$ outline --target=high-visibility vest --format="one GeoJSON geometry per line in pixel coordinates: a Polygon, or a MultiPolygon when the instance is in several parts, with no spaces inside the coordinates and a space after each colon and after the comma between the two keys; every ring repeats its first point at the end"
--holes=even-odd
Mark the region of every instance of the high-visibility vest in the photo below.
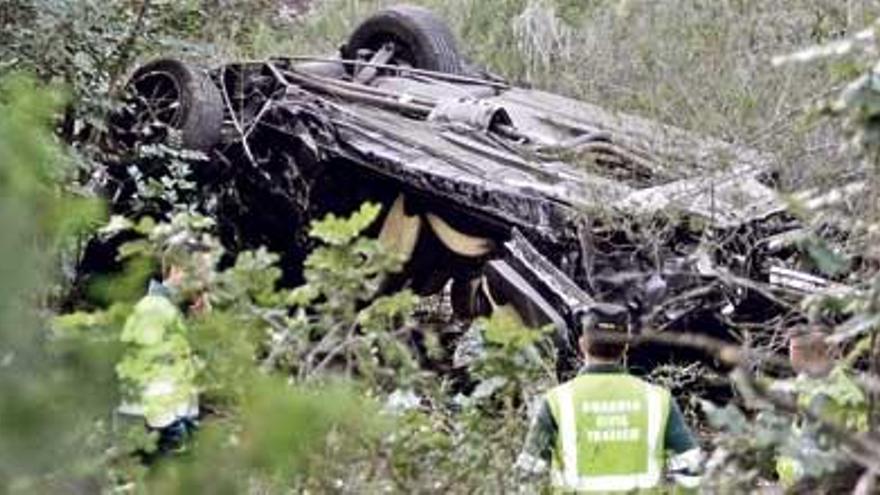
{"type": "Polygon", "coordinates": [[[196,366],[189,344],[185,337],[187,330],[182,313],[168,298],[156,295],[147,295],[136,304],[121,333],[120,340],[128,345],[122,359],[117,365],[117,375],[133,387],[135,393],[121,404],[118,411],[124,414],[143,416],[148,426],[155,428],[164,428],[179,419],[196,417],[199,411],[197,389],[195,382],[196,366]]]}
{"type": "Polygon", "coordinates": [[[670,412],[670,393],[666,390],[624,373],[587,373],[550,390],[546,396],[558,429],[551,467],[551,480],[554,487],[563,490],[609,492],[643,490],[659,487],[662,481],[665,433],[670,412]]]}

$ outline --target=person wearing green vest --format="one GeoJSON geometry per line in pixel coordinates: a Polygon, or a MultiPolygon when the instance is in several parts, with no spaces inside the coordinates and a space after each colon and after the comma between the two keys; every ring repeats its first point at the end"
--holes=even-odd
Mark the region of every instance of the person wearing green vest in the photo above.
{"type": "MultiPolygon", "coordinates": [[[[792,368],[797,374],[794,380],[779,381],[772,386],[773,391],[790,393],[796,396],[798,406],[823,420],[852,431],[864,432],[868,430],[867,401],[862,390],[848,375],[843,367],[835,364],[835,350],[827,341],[828,333],[820,326],[794,328],[789,337],[789,357],[792,368]]],[[[827,435],[823,434],[821,426],[800,419],[794,426],[793,433],[798,439],[797,456],[781,455],[777,458],[776,468],[781,484],[785,487],[792,487],[799,482],[808,482],[808,478],[821,477],[843,467],[846,461],[840,453],[834,450],[827,435]]]]}
{"type": "MultiPolygon", "coordinates": [[[[142,418],[148,429],[158,433],[157,451],[159,455],[178,450],[197,428],[199,412],[198,388],[195,382],[198,363],[188,341],[188,330],[178,302],[188,306],[189,311],[197,313],[208,309],[206,297],[198,291],[193,292],[188,285],[199,285],[191,280],[199,277],[187,273],[179,264],[169,263],[163,271],[163,282],[151,281],[148,292],[134,307],[123,327],[120,339],[125,344],[125,351],[116,368],[117,375],[121,383],[123,400],[117,411],[124,416],[142,418]]],[[[210,262],[203,253],[194,253],[193,257],[204,264],[210,268],[210,262]]],[[[150,461],[155,456],[145,455],[145,460],[150,461]]]]}
{"type": "Polygon", "coordinates": [[[598,339],[592,330],[627,332],[629,315],[626,309],[619,306],[602,304],[592,310],[579,341],[584,364],[577,377],[552,389],[545,394],[538,413],[534,418],[523,450],[517,462],[517,469],[532,476],[549,472],[552,486],[560,491],[594,492],[629,492],[658,490],[664,483],[666,474],[675,473],[677,482],[694,489],[699,483],[698,471],[703,456],[679,408],[667,390],[630,375],[619,363],[626,350],[626,342],[598,339]]]}

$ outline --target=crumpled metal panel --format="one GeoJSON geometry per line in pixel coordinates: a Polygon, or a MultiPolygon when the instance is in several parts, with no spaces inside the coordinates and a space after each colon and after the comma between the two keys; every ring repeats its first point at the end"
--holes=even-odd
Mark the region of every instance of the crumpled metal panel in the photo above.
{"type": "Polygon", "coordinates": [[[479,100],[471,98],[441,99],[428,116],[428,121],[452,124],[460,124],[483,131],[490,131],[494,125],[512,125],[512,120],[504,108],[487,100],[479,100]]]}
{"type": "Polygon", "coordinates": [[[635,213],[651,213],[663,210],[670,212],[684,212],[698,217],[717,228],[733,228],[746,223],[763,219],[785,210],[785,206],[774,191],[757,180],[756,171],[748,169],[719,174],[711,174],[691,179],[685,179],[656,187],[633,192],[619,203],[618,208],[635,213]]]}
{"type": "MultiPolygon", "coordinates": [[[[451,140],[445,129],[434,123],[411,121],[365,106],[347,105],[329,118],[337,124],[339,137],[348,157],[359,161],[362,165],[399,182],[408,188],[449,200],[449,206],[480,212],[514,226],[519,226],[553,241],[572,235],[564,229],[580,212],[570,200],[581,202],[578,198],[587,197],[589,193],[558,177],[546,173],[513,154],[505,154],[500,158],[483,152],[483,143],[456,132],[451,140]],[[518,166],[505,163],[505,159],[515,162],[518,166]]],[[[593,195],[608,194],[609,188],[596,188],[593,195]]]]}

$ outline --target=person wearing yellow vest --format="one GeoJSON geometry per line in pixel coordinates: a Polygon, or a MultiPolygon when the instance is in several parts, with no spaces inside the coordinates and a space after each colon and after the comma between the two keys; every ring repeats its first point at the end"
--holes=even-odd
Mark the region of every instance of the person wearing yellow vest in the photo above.
{"type": "Polygon", "coordinates": [[[661,488],[669,472],[678,473],[678,481],[690,488],[695,488],[699,482],[698,472],[702,454],[679,408],[667,390],[630,375],[619,363],[626,350],[625,341],[612,342],[595,337],[593,330],[627,332],[629,315],[626,309],[619,306],[602,304],[592,310],[579,342],[584,364],[577,377],[552,389],[545,394],[538,413],[533,419],[524,448],[517,461],[519,472],[532,476],[543,475],[549,469],[551,485],[557,490],[584,492],[622,492],[649,491],[661,488]]]}
{"type": "MultiPolygon", "coordinates": [[[[199,284],[187,278],[199,278],[187,273],[180,265],[169,263],[164,271],[163,282],[151,281],[148,292],[134,307],[123,328],[119,339],[125,344],[125,352],[115,371],[122,385],[123,400],[117,410],[123,416],[142,417],[148,429],[158,433],[157,454],[161,455],[182,448],[186,439],[190,438],[198,427],[199,405],[196,377],[198,363],[188,341],[188,330],[178,303],[187,304],[190,312],[199,313],[209,309],[207,297],[199,291],[192,292],[185,286],[199,284]]],[[[194,253],[201,272],[211,268],[210,260],[206,254],[194,253]]],[[[147,462],[156,457],[150,454],[142,456],[147,462]]]]}
{"type": "MultiPolygon", "coordinates": [[[[852,431],[866,432],[868,428],[867,401],[862,389],[848,376],[843,367],[835,365],[834,349],[827,341],[828,334],[819,326],[794,328],[789,337],[789,357],[792,368],[798,375],[794,380],[780,381],[771,386],[775,391],[791,393],[796,396],[799,407],[824,420],[852,431]]],[[[821,426],[802,420],[794,425],[793,432],[799,438],[797,456],[781,455],[777,458],[776,468],[781,484],[786,487],[791,487],[809,477],[820,477],[842,467],[844,459],[829,446],[829,438],[822,433],[821,426]]]]}

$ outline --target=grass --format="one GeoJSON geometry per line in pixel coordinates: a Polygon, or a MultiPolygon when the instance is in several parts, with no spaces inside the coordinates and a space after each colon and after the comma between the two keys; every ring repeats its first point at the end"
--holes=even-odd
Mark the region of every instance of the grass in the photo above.
{"type": "MultiPolygon", "coordinates": [[[[819,184],[854,166],[853,156],[839,149],[840,137],[833,127],[804,111],[853,75],[851,65],[819,63],[806,66],[771,67],[770,57],[838,37],[863,27],[880,12],[880,1],[806,0],[506,0],[410,0],[433,9],[447,19],[460,38],[460,47],[468,56],[520,84],[531,85],[624,111],[775,152],[782,163],[784,183],[791,187],[819,184]]],[[[333,53],[359,21],[378,8],[398,2],[378,0],[325,0],[316,2],[310,13],[286,26],[258,32],[252,53],[333,53]]]]}

